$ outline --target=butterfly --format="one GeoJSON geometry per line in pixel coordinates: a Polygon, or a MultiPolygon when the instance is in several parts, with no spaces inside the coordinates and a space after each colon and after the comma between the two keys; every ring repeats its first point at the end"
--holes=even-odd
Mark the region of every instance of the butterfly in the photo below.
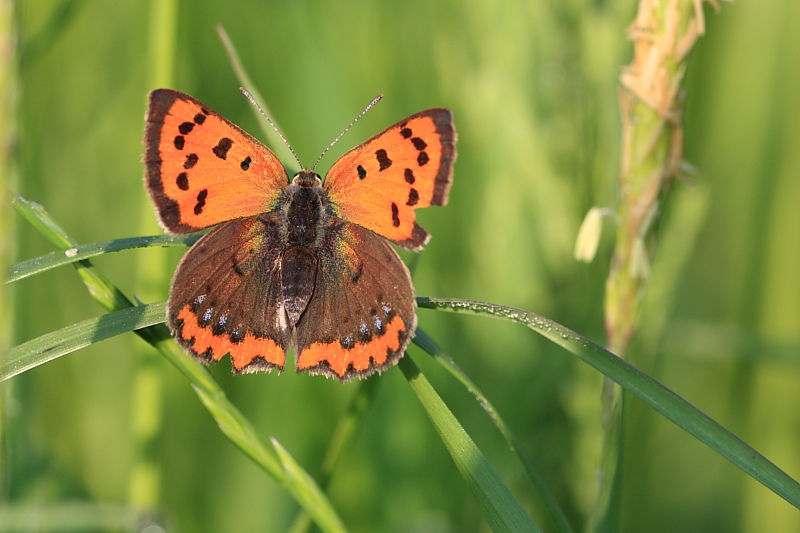
{"type": "Polygon", "coordinates": [[[332,166],[323,181],[314,170],[301,169],[292,178],[274,153],[262,143],[191,96],[167,88],[150,92],[144,140],[145,185],[164,230],[182,234],[212,227],[182,258],[172,279],[166,313],[171,333],[186,352],[207,364],[230,354],[234,374],[284,368],[287,351],[294,350],[296,371],[336,378],[343,382],[386,370],[401,358],[417,326],[415,293],[408,270],[390,243],[419,252],[430,236],[416,221],[414,209],[446,204],[456,155],[456,134],[449,109],[431,109],[411,115],[344,154],[332,166]]]}

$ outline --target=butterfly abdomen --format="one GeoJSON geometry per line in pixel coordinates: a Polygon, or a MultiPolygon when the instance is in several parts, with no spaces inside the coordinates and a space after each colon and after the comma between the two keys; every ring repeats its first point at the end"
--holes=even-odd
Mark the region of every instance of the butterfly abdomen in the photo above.
{"type": "Polygon", "coordinates": [[[317,256],[313,248],[306,246],[290,246],[284,253],[281,259],[281,289],[283,306],[288,316],[290,325],[294,328],[305,310],[313,294],[316,280],[317,264],[317,256]]]}

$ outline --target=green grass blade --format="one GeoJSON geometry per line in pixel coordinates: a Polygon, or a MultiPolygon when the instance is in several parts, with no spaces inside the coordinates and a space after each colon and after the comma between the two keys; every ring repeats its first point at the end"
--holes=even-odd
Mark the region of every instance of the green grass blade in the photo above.
{"type": "Polygon", "coordinates": [[[494,532],[520,532],[525,531],[540,532],[541,530],[524,510],[483,454],[424,376],[408,354],[399,361],[399,367],[423,406],[454,461],[459,471],[476,498],[489,525],[494,532]]]}
{"type": "MultiPolygon", "coordinates": [[[[326,489],[343,453],[350,449],[369,409],[374,403],[376,394],[380,387],[381,381],[377,379],[368,379],[359,382],[356,394],[352,397],[348,409],[339,419],[329,442],[325,456],[320,467],[319,482],[320,488],[326,489]]],[[[309,515],[304,512],[300,512],[289,529],[288,533],[303,533],[310,530],[311,523],[309,515]]]]}
{"type": "Polygon", "coordinates": [[[23,261],[9,268],[6,282],[10,283],[59,267],[108,253],[136,248],[153,247],[190,246],[199,239],[199,235],[162,235],[125,238],[99,242],[68,248],[67,250],[51,252],[42,256],[23,261]]]}
{"type": "Polygon", "coordinates": [[[287,488],[303,506],[305,510],[322,530],[333,533],[346,531],[345,527],[336,514],[329,501],[321,489],[314,481],[300,466],[289,453],[275,438],[270,439],[283,467],[287,488]]]}
{"type": "Polygon", "coordinates": [[[46,334],[11,348],[4,357],[0,359],[0,382],[8,379],[30,369],[77,350],[120,334],[163,322],[165,314],[165,304],[161,303],[131,307],[86,320],[46,334]]]}
{"type": "Polygon", "coordinates": [[[211,388],[200,385],[196,383],[192,383],[193,388],[204,405],[211,414],[226,437],[249,456],[279,483],[285,485],[283,473],[276,458],[267,448],[253,427],[240,411],[231,404],[222,390],[216,386],[211,388]]]}
{"type": "Polygon", "coordinates": [[[67,249],[77,246],[77,241],[71,238],[52,216],[46,211],[42,205],[36,202],[30,201],[20,196],[15,196],[12,201],[12,205],[21,216],[46,238],[57,247],[63,249],[67,249]]]}
{"type": "MultiPolygon", "coordinates": [[[[62,250],[68,250],[78,247],[77,242],[63,230],[56,220],[39,204],[17,196],[12,202],[13,207],[36,229],[46,238],[58,248],[62,250]]],[[[73,263],[77,271],[93,298],[110,312],[134,306],[133,302],[122,293],[117,287],[101,274],[94,269],[92,264],[87,258],[73,263]]]]}
{"type": "MultiPolygon", "coordinates": [[[[132,384],[131,393],[131,436],[132,452],[127,494],[128,504],[137,507],[149,508],[157,506],[164,483],[164,466],[157,455],[158,443],[163,430],[161,413],[164,408],[164,380],[163,369],[154,363],[159,357],[148,349],[141,349],[130,376],[132,384]]],[[[179,27],[179,0],[149,0],[148,5],[149,18],[140,35],[147,46],[145,63],[147,92],[160,87],[173,87],[174,83],[179,27]]],[[[135,282],[137,297],[149,301],[157,301],[169,279],[168,255],[165,250],[159,250],[154,253],[140,254],[133,260],[135,271],[135,282]]],[[[148,234],[153,226],[153,211],[149,195],[139,194],[131,200],[136,210],[129,226],[135,234],[148,234]]],[[[145,90],[138,95],[144,105],[145,90]]]]}
{"type": "Polygon", "coordinates": [[[152,89],[160,87],[170,87],[174,78],[176,54],[176,47],[178,28],[178,12],[179,6],[177,0],[150,0],[150,19],[149,23],[147,63],[149,72],[148,81],[152,89]]]}
{"type": "Polygon", "coordinates": [[[800,484],[763,456],[726,429],[668,388],[610,352],[575,332],[550,320],[530,312],[499,305],[457,299],[429,298],[417,298],[420,307],[487,316],[508,320],[528,327],[568,350],[618,384],[696,438],[707,445],[794,506],[800,510],[800,484]]]}
{"type": "MultiPolygon", "coordinates": [[[[62,352],[67,344],[76,349],[120,333],[134,331],[161,352],[188,380],[225,435],[259,466],[280,484],[289,489],[282,465],[261,439],[252,424],[227,398],[224,392],[201,363],[186,354],[176,345],[163,322],[166,315],[166,303],[135,306],[118,288],[95,269],[87,259],[73,263],[92,294],[100,303],[116,312],[45,335],[45,342],[39,342],[41,337],[13,350],[13,357],[3,358],[2,364],[17,362],[9,373],[15,375],[31,367],[32,363],[42,364],[41,353],[48,360],[59,356],[50,357],[50,352],[62,352]],[[131,319],[130,314],[139,317],[144,312],[153,325],[147,327],[146,320],[131,319]],[[19,368],[20,359],[26,366],[13,373],[13,368],[19,368]]],[[[77,244],[41,206],[18,197],[14,203],[16,209],[59,248],[78,248],[77,244]]],[[[309,500],[297,500],[314,518],[319,511],[320,498],[325,499],[324,494],[320,490],[309,500]]],[[[326,500],[326,522],[318,525],[322,528],[340,521],[333,511],[332,505],[326,500]]],[[[297,491],[296,497],[303,498],[310,495],[310,491],[297,491]]],[[[295,465],[295,471],[301,467],[295,465]]]]}
{"type": "Polygon", "coordinates": [[[432,356],[452,375],[461,382],[474,397],[489,416],[511,449],[516,453],[526,472],[539,494],[557,531],[564,533],[572,533],[573,531],[562,509],[542,478],[536,470],[522,447],[521,443],[510,429],[494,406],[478,387],[430,337],[425,331],[418,327],[413,342],[422,349],[432,356]]]}

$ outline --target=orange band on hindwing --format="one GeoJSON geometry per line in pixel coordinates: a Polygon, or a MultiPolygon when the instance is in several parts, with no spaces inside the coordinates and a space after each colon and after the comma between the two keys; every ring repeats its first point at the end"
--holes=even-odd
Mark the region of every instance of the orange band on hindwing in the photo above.
{"type": "Polygon", "coordinates": [[[407,345],[409,333],[407,326],[399,316],[395,316],[387,326],[384,336],[376,337],[365,343],[354,342],[344,345],[339,341],[327,342],[317,342],[304,349],[297,357],[297,371],[311,370],[311,373],[327,374],[331,372],[341,380],[363,374],[368,370],[374,367],[385,368],[394,362],[402,356],[401,350],[407,345]]]}
{"type": "Polygon", "coordinates": [[[258,338],[249,332],[236,342],[232,342],[228,334],[215,335],[211,327],[199,325],[198,318],[187,304],[177,315],[178,325],[175,333],[181,344],[201,360],[209,360],[220,361],[224,355],[230,353],[233,368],[238,372],[248,371],[248,367],[252,366],[251,370],[267,370],[273,368],[283,369],[285,365],[285,350],[270,338],[258,338]]]}

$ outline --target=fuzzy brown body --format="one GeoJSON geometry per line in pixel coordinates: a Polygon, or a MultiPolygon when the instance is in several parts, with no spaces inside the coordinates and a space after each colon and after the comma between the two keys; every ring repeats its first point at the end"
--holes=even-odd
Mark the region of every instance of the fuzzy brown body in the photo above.
{"type": "Polygon", "coordinates": [[[287,188],[282,196],[280,209],[285,213],[286,239],[285,248],[280,260],[280,272],[282,301],[291,326],[296,325],[313,294],[318,263],[318,250],[325,239],[328,202],[326,193],[321,187],[320,176],[309,172],[302,172],[293,179],[293,184],[287,188]]]}

